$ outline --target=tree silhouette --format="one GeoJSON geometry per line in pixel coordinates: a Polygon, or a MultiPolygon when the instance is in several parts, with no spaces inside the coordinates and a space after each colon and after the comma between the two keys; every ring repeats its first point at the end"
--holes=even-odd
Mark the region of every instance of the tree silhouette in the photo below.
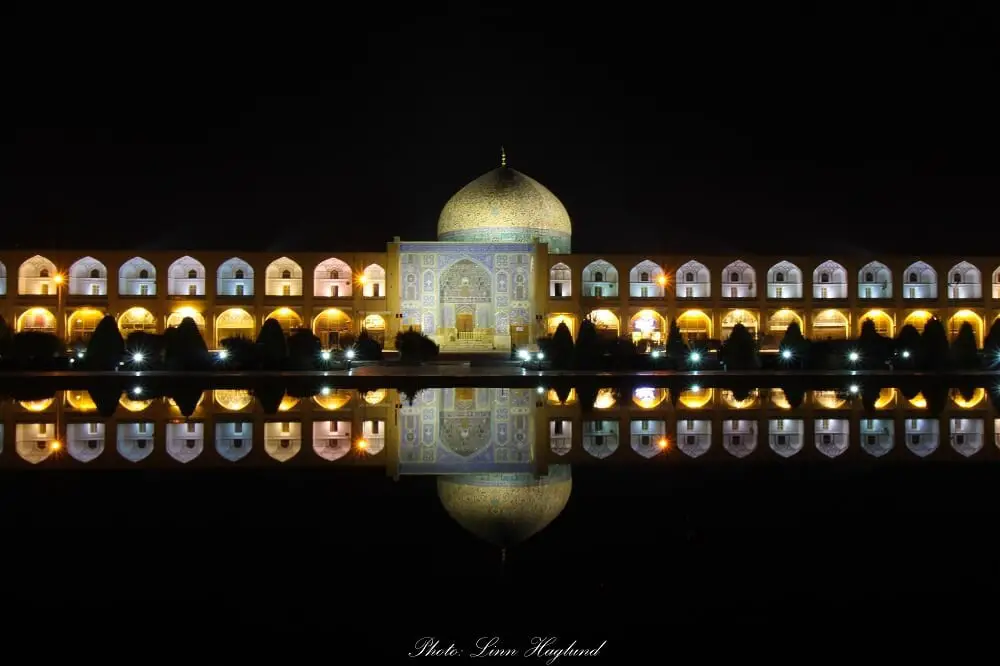
{"type": "Polygon", "coordinates": [[[756,369],[759,365],[755,341],[753,337],[742,323],[737,323],[733,328],[729,337],[723,345],[720,354],[728,369],[739,370],[756,369]]]}
{"type": "Polygon", "coordinates": [[[106,315],[98,324],[88,343],[83,361],[86,368],[94,370],[115,370],[125,355],[125,342],[121,334],[114,316],[106,315]]]}
{"type": "Polygon", "coordinates": [[[957,336],[951,345],[951,358],[955,368],[962,370],[969,370],[979,368],[981,363],[974,329],[968,321],[962,323],[957,336]]]}
{"type": "Polygon", "coordinates": [[[929,370],[941,370],[947,368],[950,358],[950,351],[946,331],[941,321],[936,317],[929,320],[926,324],[920,339],[920,361],[923,368],[929,370]]]}
{"type": "Polygon", "coordinates": [[[549,351],[551,366],[556,369],[568,369],[573,366],[575,346],[571,333],[565,322],[560,322],[555,331],[551,339],[549,347],[549,351]]]}
{"type": "Polygon", "coordinates": [[[267,370],[278,370],[282,368],[288,357],[288,348],[285,334],[278,321],[274,319],[268,319],[264,323],[258,335],[256,342],[258,360],[262,369],[267,370]]]}

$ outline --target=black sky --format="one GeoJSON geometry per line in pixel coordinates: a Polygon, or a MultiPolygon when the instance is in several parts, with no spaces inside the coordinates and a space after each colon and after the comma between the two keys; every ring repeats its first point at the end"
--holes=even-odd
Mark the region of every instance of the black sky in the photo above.
{"type": "Polygon", "coordinates": [[[434,239],[438,211],[453,191],[498,164],[499,145],[506,144],[511,165],[543,182],[564,201],[574,221],[574,250],[814,252],[817,246],[929,254],[938,251],[984,253],[1000,239],[998,228],[997,29],[995,12],[953,2],[905,11],[871,2],[863,9],[729,14],[722,2],[697,15],[663,5],[586,5],[524,4],[490,8],[473,3],[426,3],[418,9],[378,5],[355,15],[329,4],[320,13],[218,12],[122,14],[59,14],[52,8],[14,18],[4,29],[4,93],[0,113],[9,138],[0,154],[0,245],[148,248],[382,249],[389,238],[434,239]]]}

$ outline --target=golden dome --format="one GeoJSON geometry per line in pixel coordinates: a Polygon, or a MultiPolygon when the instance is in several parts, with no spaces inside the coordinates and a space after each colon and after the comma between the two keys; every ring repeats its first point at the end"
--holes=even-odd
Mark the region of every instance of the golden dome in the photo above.
{"type": "Polygon", "coordinates": [[[551,465],[548,475],[537,479],[529,473],[458,475],[438,477],[438,494],[442,504],[450,516],[465,529],[480,538],[503,548],[526,540],[546,527],[562,512],[571,494],[572,482],[569,465],[551,465]]]}
{"type": "Polygon", "coordinates": [[[489,243],[529,243],[536,239],[549,244],[550,253],[570,253],[571,223],[566,209],[555,195],[535,180],[509,167],[502,166],[481,176],[461,189],[445,205],[440,215],[438,225],[438,241],[489,243]]]}

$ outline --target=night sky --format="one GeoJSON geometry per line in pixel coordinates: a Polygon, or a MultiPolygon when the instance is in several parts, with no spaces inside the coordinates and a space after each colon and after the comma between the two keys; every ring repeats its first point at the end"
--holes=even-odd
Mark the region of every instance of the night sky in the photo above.
{"type": "Polygon", "coordinates": [[[392,236],[433,240],[439,208],[462,185],[498,165],[500,144],[507,147],[510,164],[551,188],[571,212],[576,251],[753,252],[815,252],[818,238],[829,249],[931,254],[940,251],[984,253],[998,240],[997,17],[965,7],[919,13],[835,10],[729,15],[717,4],[708,15],[674,12],[667,3],[610,15],[616,5],[597,5],[602,14],[581,13],[585,5],[519,4],[500,10],[467,3],[425,3],[401,10],[385,4],[313,15],[239,11],[147,14],[58,14],[51,8],[16,18],[5,27],[2,119],[8,139],[0,152],[0,215],[4,246],[69,247],[382,250],[392,236]]]}

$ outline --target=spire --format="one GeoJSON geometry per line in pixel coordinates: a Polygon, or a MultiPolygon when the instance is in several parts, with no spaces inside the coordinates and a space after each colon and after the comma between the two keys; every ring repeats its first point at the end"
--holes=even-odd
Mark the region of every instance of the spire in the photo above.
{"type": "Polygon", "coordinates": [[[506,155],[504,147],[505,146],[501,146],[501,167],[506,167],[506,155]]]}

